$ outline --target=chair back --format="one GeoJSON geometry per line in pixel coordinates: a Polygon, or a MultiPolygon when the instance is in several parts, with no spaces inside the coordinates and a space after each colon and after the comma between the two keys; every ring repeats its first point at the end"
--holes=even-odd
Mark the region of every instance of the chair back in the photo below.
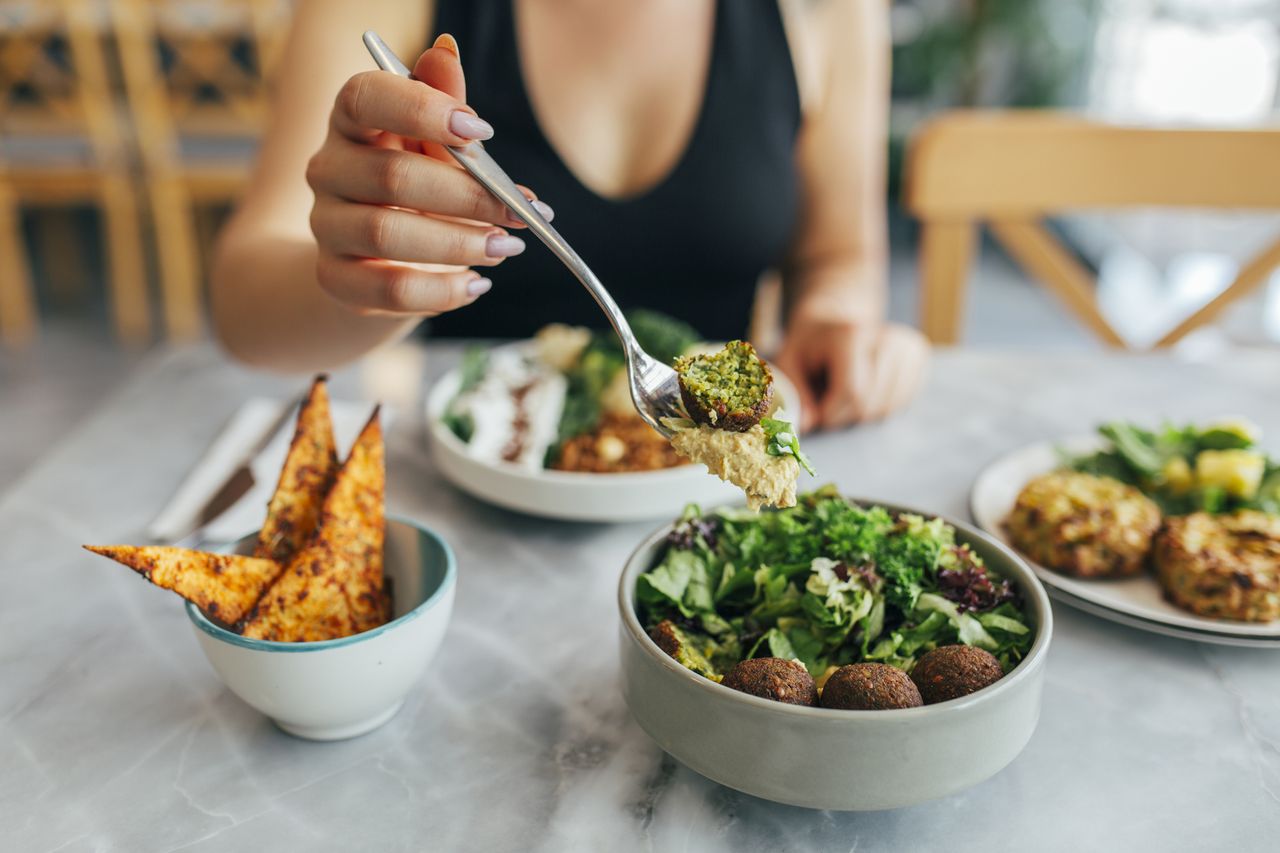
{"type": "Polygon", "coordinates": [[[268,111],[266,81],[288,21],[289,5],[275,0],[111,0],[112,22],[119,48],[127,100],[138,134],[139,152],[147,170],[179,170],[182,161],[228,151],[233,158],[238,152],[230,139],[254,140],[261,133],[268,111]]]}
{"type": "Polygon", "coordinates": [[[0,6],[0,159],[8,160],[12,169],[70,160],[94,163],[102,167],[121,168],[126,158],[125,140],[114,111],[111,84],[112,75],[102,47],[101,6],[91,0],[8,0],[0,6]]]}
{"type": "MultiPolygon", "coordinates": [[[[984,226],[1025,271],[1052,292],[1104,342],[1120,348],[1128,345],[1099,310],[1093,274],[1042,224],[1045,218],[1066,213],[1144,207],[1219,208],[1237,210],[1280,210],[1280,127],[1239,129],[1181,129],[1120,126],[1053,111],[956,111],[930,121],[914,136],[908,153],[905,196],[907,206],[922,224],[920,258],[921,280],[920,315],[922,329],[935,343],[957,343],[963,317],[966,279],[979,226],[984,226]]],[[[1245,264],[1229,286],[1162,335],[1154,346],[1168,347],[1215,318],[1232,302],[1253,290],[1280,264],[1280,236],[1245,264]]]]}

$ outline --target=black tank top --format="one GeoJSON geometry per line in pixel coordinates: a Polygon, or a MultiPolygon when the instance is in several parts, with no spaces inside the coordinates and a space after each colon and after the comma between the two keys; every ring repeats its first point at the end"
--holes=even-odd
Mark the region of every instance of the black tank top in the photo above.
{"type": "MultiPolygon", "coordinates": [[[[555,225],[604,282],[623,309],[651,308],[685,319],[711,340],[744,337],[756,284],[761,272],[782,263],[796,223],[799,191],[794,149],[802,115],[794,70],[777,0],[717,0],[712,51],[704,96],[693,134],[673,170],[649,191],[618,200],[601,197],[578,181],[543,135],[526,92],[517,47],[512,0],[438,0],[434,30],[454,34],[464,55],[469,104],[496,129],[486,148],[516,182],[532,187],[556,211],[555,225]]],[[[492,269],[476,268],[494,280],[493,290],[474,304],[430,321],[430,334],[484,337],[523,337],[552,321],[604,328],[606,319],[577,280],[532,234],[522,233],[529,248],[492,269]]]]}

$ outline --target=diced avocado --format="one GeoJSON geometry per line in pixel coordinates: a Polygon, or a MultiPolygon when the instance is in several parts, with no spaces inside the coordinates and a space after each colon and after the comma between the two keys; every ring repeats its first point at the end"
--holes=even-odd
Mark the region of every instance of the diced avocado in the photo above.
{"type": "Polygon", "coordinates": [[[1161,476],[1164,485],[1175,494],[1184,494],[1190,491],[1195,485],[1195,475],[1186,459],[1180,455],[1168,460],[1163,468],[1161,476]]]}
{"type": "Polygon", "coordinates": [[[1256,494],[1266,468],[1266,457],[1261,453],[1245,450],[1234,449],[1230,450],[1203,450],[1196,457],[1195,473],[1197,486],[1202,489],[1219,487],[1228,495],[1250,501],[1256,494]]]}

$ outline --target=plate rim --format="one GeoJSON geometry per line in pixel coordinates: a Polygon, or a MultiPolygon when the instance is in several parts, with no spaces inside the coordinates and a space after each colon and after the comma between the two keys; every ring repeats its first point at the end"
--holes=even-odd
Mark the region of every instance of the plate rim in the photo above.
{"type": "MultiPolygon", "coordinates": [[[[1073,589],[1065,587],[1062,582],[1072,580],[1040,564],[1015,548],[1055,597],[1069,605],[1101,617],[1139,629],[1195,641],[1222,642],[1222,638],[1252,642],[1231,642],[1230,645],[1280,645],[1280,620],[1264,623],[1245,623],[1210,619],[1187,612],[1178,614],[1178,618],[1160,618],[1161,614],[1148,611],[1138,612],[1113,606],[1111,602],[1081,595],[1073,589]]],[[[969,491],[968,508],[970,517],[979,528],[1011,548],[1015,547],[1000,524],[990,524],[989,514],[979,510],[979,497],[1001,468],[1018,458],[1039,454],[1050,457],[1058,447],[1075,448],[1078,452],[1103,445],[1101,437],[1077,435],[1055,440],[1040,440],[1003,452],[984,464],[974,478],[969,491]]]]}
{"type": "Polygon", "coordinates": [[[1047,594],[1053,599],[1094,617],[1149,633],[1188,641],[1227,647],[1280,650],[1280,637],[1234,635],[1204,631],[1170,625],[1114,610],[1077,597],[1066,591],[1046,585],[1047,594]]]}

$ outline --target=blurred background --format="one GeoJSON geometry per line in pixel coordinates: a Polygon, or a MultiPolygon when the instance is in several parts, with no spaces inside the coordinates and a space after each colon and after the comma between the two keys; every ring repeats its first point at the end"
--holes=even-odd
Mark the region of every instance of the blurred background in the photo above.
{"type": "MultiPolygon", "coordinates": [[[[247,181],[253,150],[267,110],[267,89],[291,11],[290,0],[0,0],[0,341],[0,436],[9,417],[48,423],[43,440],[52,441],[116,385],[147,348],[205,337],[205,268],[214,234],[247,181]]],[[[890,183],[892,314],[911,323],[921,316],[921,223],[929,212],[912,200],[911,143],[925,122],[956,108],[1068,110],[1108,124],[1225,130],[1274,126],[1280,103],[1280,0],[894,0],[892,7],[894,69],[890,183]]],[[[1253,259],[1280,235],[1280,211],[1149,207],[1131,203],[1116,211],[1049,211],[1042,234],[1062,248],[1060,256],[1033,244],[1018,264],[1004,252],[1017,235],[995,241],[974,216],[972,252],[948,243],[966,282],[961,311],[940,306],[961,319],[954,333],[929,332],[972,345],[1086,348],[1120,344],[1143,349],[1239,277],[1251,284],[1245,296],[1176,343],[1191,356],[1233,346],[1280,346],[1280,276],[1253,259]],[[1069,282],[1045,289],[1034,280],[1036,247],[1069,282]],[[1062,306],[1073,294],[1091,305],[1073,313],[1062,306]]]]}

